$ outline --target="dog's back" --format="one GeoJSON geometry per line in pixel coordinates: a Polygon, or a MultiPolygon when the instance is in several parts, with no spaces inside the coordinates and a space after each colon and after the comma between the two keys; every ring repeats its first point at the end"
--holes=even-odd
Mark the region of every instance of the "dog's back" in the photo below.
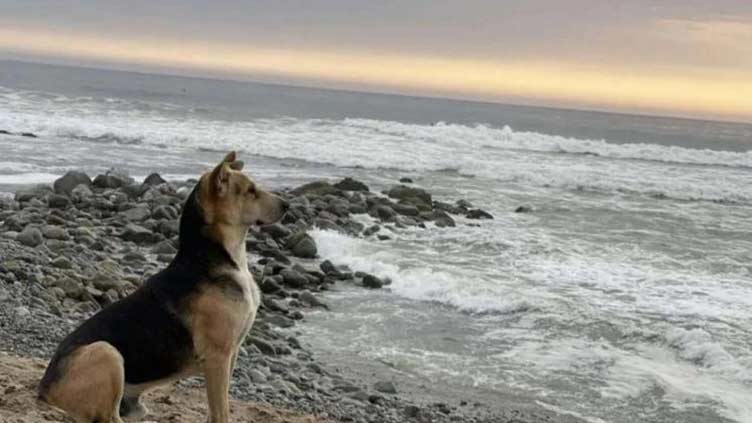
{"type": "Polygon", "coordinates": [[[66,360],[77,348],[101,341],[111,344],[122,356],[124,361],[125,379],[126,384],[138,384],[167,378],[187,365],[193,354],[193,345],[191,336],[181,317],[181,305],[190,295],[196,283],[190,283],[191,275],[182,274],[180,269],[169,267],[151,278],[145,285],[129,296],[105,308],[85,322],[61,342],[39,386],[39,397],[45,399],[50,388],[65,371],[66,360]]]}

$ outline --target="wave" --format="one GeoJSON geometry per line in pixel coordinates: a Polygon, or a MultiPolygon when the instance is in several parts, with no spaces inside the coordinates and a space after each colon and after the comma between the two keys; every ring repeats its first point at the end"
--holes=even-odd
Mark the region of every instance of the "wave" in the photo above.
{"type": "Polygon", "coordinates": [[[476,314],[516,314],[540,309],[528,300],[505,291],[500,286],[498,292],[491,292],[493,285],[480,283],[467,284],[468,275],[453,272],[449,269],[430,266],[425,262],[405,263],[399,255],[399,251],[391,251],[366,240],[350,237],[334,231],[315,229],[310,232],[316,242],[321,256],[339,265],[343,264],[349,266],[352,270],[367,272],[392,281],[388,288],[397,295],[413,300],[437,303],[455,308],[464,312],[476,314]]]}
{"type": "Polygon", "coordinates": [[[525,131],[515,131],[508,125],[501,128],[495,128],[481,123],[472,126],[439,122],[432,125],[423,125],[365,119],[346,119],[345,123],[355,127],[366,128],[387,135],[391,135],[440,140],[448,138],[453,140],[470,141],[477,146],[489,149],[562,153],[617,159],[653,161],[668,163],[706,165],[752,168],[752,144],[748,152],[738,152],[704,149],[693,149],[676,146],[668,146],[643,142],[611,143],[606,140],[597,140],[573,138],[525,131]]]}
{"type": "Polygon", "coordinates": [[[752,153],[693,149],[653,144],[614,144],[601,140],[577,139],[482,125],[466,125],[441,123],[426,125],[367,119],[346,119],[340,120],[281,118],[244,121],[208,120],[184,110],[177,115],[170,114],[177,106],[168,104],[146,110],[135,104],[130,108],[118,103],[74,99],[52,102],[34,96],[0,91],[0,128],[16,132],[27,131],[43,136],[97,143],[115,143],[120,145],[215,151],[233,149],[264,157],[286,160],[297,160],[350,168],[383,169],[414,172],[429,171],[448,176],[484,178],[523,186],[624,195],[643,195],[650,198],[727,203],[752,203],[752,189],[747,182],[752,164],[752,153]]]}

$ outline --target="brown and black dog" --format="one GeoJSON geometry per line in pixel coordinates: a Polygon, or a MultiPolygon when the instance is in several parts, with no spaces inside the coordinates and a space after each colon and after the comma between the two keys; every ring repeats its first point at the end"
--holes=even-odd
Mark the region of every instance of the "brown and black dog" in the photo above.
{"type": "Polygon", "coordinates": [[[122,416],[141,417],[147,413],[139,400],[141,394],[152,387],[192,375],[205,376],[211,423],[227,423],[229,416],[228,387],[239,347],[253,324],[260,301],[260,292],[248,269],[245,242],[250,225],[273,223],[282,217],[288,206],[284,200],[259,188],[251,179],[241,172],[243,165],[231,151],[215,169],[203,175],[185,202],[180,221],[179,249],[173,261],[163,270],[150,278],[137,290],[127,297],[105,308],[86,321],[62,341],[48,366],[38,390],[40,399],[65,411],[78,422],[119,423],[122,416]]]}

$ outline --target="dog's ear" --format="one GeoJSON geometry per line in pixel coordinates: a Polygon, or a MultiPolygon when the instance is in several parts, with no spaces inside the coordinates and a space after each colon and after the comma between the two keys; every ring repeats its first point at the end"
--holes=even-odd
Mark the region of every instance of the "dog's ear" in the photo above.
{"type": "Polygon", "coordinates": [[[222,161],[222,163],[231,163],[236,161],[236,152],[234,151],[230,151],[225,157],[222,161]]]}
{"type": "Polygon", "coordinates": [[[230,169],[235,160],[236,155],[234,151],[231,151],[214,169],[210,175],[209,181],[211,185],[211,190],[219,196],[223,196],[227,193],[229,189],[230,169]]]}
{"type": "Polygon", "coordinates": [[[241,171],[242,170],[244,166],[244,162],[240,160],[236,160],[232,162],[229,165],[230,168],[237,171],[241,171]]]}

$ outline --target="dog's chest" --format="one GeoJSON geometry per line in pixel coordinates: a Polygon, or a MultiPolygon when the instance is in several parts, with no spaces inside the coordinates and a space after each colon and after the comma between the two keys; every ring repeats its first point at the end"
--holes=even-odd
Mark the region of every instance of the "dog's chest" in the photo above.
{"type": "Polygon", "coordinates": [[[240,323],[239,343],[246,336],[254,321],[260,302],[260,291],[247,267],[243,266],[240,270],[233,272],[233,279],[238,285],[242,294],[235,300],[241,303],[238,309],[240,315],[237,316],[240,323]]]}

